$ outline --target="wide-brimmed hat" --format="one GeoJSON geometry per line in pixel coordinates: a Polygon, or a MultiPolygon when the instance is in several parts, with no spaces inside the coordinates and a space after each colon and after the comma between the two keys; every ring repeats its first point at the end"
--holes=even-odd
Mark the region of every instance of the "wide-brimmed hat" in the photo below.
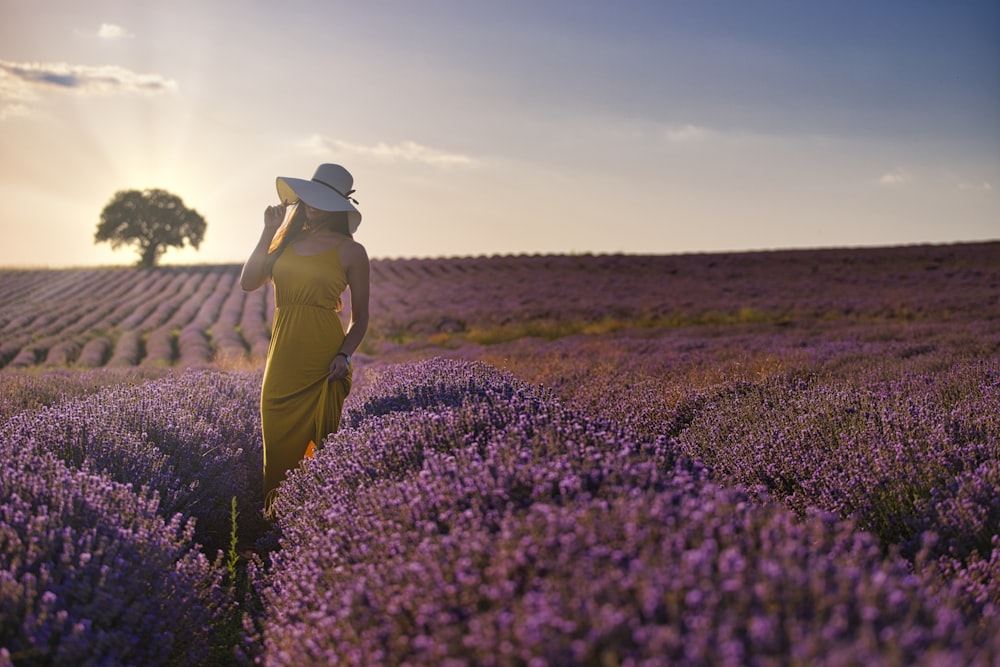
{"type": "Polygon", "coordinates": [[[277,177],[276,182],[277,192],[282,203],[289,204],[301,201],[314,208],[325,211],[348,212],[348,223],[350,234],[355,233],[362,219],[361,213],[353,206],[358,202],[349,196],[354,192],[352,175],[341,165],[327,163],[319,165],[311,180],[288,177],[277,177]]]}

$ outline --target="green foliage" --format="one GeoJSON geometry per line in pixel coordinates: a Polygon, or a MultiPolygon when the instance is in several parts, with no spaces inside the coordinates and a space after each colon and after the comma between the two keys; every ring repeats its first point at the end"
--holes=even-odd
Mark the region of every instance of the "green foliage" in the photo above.
{"type": "Polygon", "coordinates": [[[231,518],[230,541],[229,548],[227,553],[226,564],[231,586],[235,585],[235,582],[237,573],[236,568],[240,559],[238,551],[238,518],[239,512],[237,508],[237,497],[233,496],[231,502],[231,518]]]}
{"type": "Polygon", "coordinates": [[[182,247],[187,243],[197,249],[204,237],[207,222],[196,210],[187,208],[179,197],[161,189],[119,191],[104,208],[95,235],[95,242],[109,242],[114,249],[126,245],[135,245],[139,254],[138,267],[147,268],[154,266],[159,258],[168,247],[182,247]]]}

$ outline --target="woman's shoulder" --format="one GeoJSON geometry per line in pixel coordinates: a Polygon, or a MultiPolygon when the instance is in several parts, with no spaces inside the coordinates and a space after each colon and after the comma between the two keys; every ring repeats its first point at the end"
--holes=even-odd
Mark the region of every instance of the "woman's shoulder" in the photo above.
{"type": "Polygon", "coordinates": [[[365,247],[360,243],[352,239],[348,239],[340,245],[339,250],[340,260],[345,269],[357,266],[367,265],[369,261],[365,247]]]}

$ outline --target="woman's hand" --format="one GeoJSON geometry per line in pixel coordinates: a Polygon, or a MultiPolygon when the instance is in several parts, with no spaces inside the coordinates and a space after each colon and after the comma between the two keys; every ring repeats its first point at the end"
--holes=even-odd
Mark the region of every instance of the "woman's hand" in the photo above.
{"type": "Polygon", "coordinates": [[[286,211],[286,204],[268,206],[265,210],[264,217],[264,224],[265,230],[273,236],[277,231],[284,219],[286,211]]]}
{"type": "Polygon", "coordinates": [[[244,265],[240,277],[241,288],[245,291],[252,291],[263,285],[269,279],[268,262],[267,257],[270,245],[284,220],[286,208],[285,204],[267,206],[264,213],[264,227],[256,246],[244,265]]]}
{"type": "Polygon", "coordinates": [[[341,354],[338,354],[333,360],[330,365],[329,376],[328,376],[331,381],[343,379],[348,376],[350,372],[350,368],[348,360],[341,354]]]}

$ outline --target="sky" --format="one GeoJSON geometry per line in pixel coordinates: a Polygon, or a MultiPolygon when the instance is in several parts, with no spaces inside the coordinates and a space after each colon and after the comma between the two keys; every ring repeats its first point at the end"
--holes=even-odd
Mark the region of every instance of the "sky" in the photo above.
{"type": "Polygon", "coordinates": [[[162,264],[241,263],[256,244],[278,176],[309,178],[321,162],[341,163],[352,172],[363,220],[356,236],[373,259],[531,254],[664,254],[1000,240],[1000,3],[995,0],[370,0],[366,2],[221,0],[0,0],[0,268],[130,265],[139,257],[133,250],[93,242],[101,210],[121,190],[162,188],[205,217],[208,229],[199,248],[169,249],[162,264]]]}

